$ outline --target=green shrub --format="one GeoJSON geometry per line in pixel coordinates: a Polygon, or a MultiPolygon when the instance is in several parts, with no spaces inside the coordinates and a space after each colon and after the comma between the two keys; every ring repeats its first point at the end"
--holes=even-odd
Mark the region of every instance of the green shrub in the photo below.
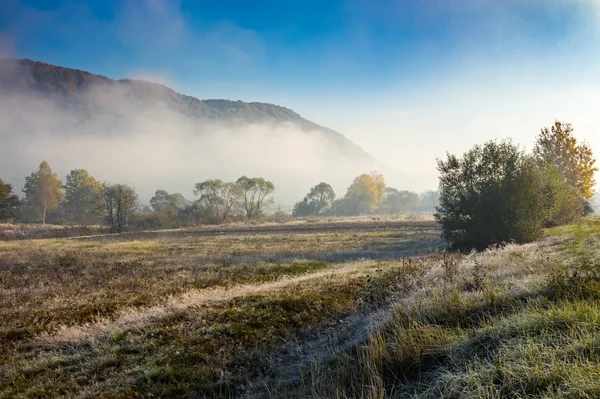
{"type": "Polygon", "coordinates": [[[439,205],[435,216],[442,226],[442,236],[455,248],[469,248],[484,249],[491,245],[514,241],[520,243],[532,241],[540,236],[549,212],[554,208],[557,192],[545,168],[539,166],[534,158],[526,154],[516,145],[509,141],[489,142],[481,146],[475,146],[461,158],[449,154],[446,161],[438,160],[441,192],[439,205]]]}

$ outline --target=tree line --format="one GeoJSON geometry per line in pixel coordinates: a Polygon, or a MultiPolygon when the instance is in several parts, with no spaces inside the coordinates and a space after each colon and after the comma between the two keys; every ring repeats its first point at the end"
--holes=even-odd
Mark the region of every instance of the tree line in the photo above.
{"type": "MultiPolygon", "coordinates": [[[[27,223],[93,225],[104,223],[113,232],[121,232],[130,227],[145,229],[168,228],[197,224],[219,224],[234,218],[256,219],[265,216],[265,206],[273,202],[274,184],[262,177],[242,177],[230,183],[219,179],[210,179],[195,184],[193,192],[197,198],[191,202],[179,193],[170,193],[164,190],[157,190],[147,206],[143,206],[134,188],[124,184],[112,184],[99,181],[82,168],[70,171],[63,181],[53,172],[48,162],[43,161],[37,170],[25,178],[22,200],[14,193],[10,184],[0,180],[0,220],[14,219],[27,223]]],[[[322,181],[310,189],[305,198],[294,206],[292,216],[333,215],[358,215],[366,213],[393,213],[433,211],[439,195],[435,192],[428,192],[421,195],[408,191],[402,191],[386,186],[384,177],[376,172],[359,175],[353,180],[344,197],[337,198],[331,185],[322,181]]]]}
{"type": "MultiPolygon", "coordinates": [[[[566,224],[592,212],[595,182],[595,160],[588,144],[576,142],[572,125],[556,121],[553,126],[541,130],[532,152],[528,153],[509,140],[493,141],[475,146],[461,157],[449,153],[445,160],[438,160],[439,190],[419,194],[387,187],[383,175],[376,172],[361,174],[353,180],[343,197],[338,198],[330,185],[323,181],[311,188],[303,200],[295,204],[292,216],[331,215],[349,215],[414,212],[435,210],[435,217],[442,227],[442,236],[455,248],[485,248],[492,244],[514,241],[521,243],[531,241],[541,236],[543,228],[566,224]]],[[[100,182],[83,169],[72,170],[62,182],[44,160],[37,170],[25,178],[22,200],[15,194],[11,185],[0,179],[0,220],[10,219],[44,224],[48,222],[87,225],[103,223],[113,232],[121,232],[132,226],[139,228],[167,228],[203,223],[219,224],[233,218],[255,219],[265,216],[265,206],[273,202],[274,184],[262,177],[241,177],[232,183],[213,178],[194,185],[195,201],[189,201],[181,194],[157,190],[147,206],[141,206],[137,192],[129,185],[100,182]]]]}
{"type": "Polygon", "coordinates": [[[336,195],[333,189],[329,184],[322,182],[311,188],[303,200],[295,204],[293,211],[293,216],[329,215],[334,216],[356,216],[364,214],[391,214],[433,212],[438,202],[439,192],[435,191],[430,191],[420,194],[414,192],[387,187],[383,176],[375,171],[369,174],[362,174],[356,177],[348,188],[344,197],[336,199],[336,195]]]}
{"type": "Polygon", "coordinates": [[[37,171],[26,177],[23,190],[24,198],[20,199],[13,191],[13,186],[0,179],[0,220],[18,220],[23,222],[89,225],[103,223],[107,225],[111,232],[121,232],[132,226],[140,228],[166,228],[195,223],[222,223],[233,215],[250,219],[255,219],[264,216],[264,206],[272,201],[271,194],[276,190],[273,183],[261,177],[252,177],[243,176],[234,182],[224,182],[220,180],[207,180],[195,185],[194,194],[199,197],[196,201],[188,201],[179,193],[170,194],[164,190],[158,190],[150,201],[150,206],[141,206],[139,196],[133,187],[123,184],[113,184],[100,182],[83,169],[72,170],[66,177],[64,184],[52,170],[48,162],[43,161],[37,171]]]}
{"type": "Polygon", "coordinates": [[[550,128],[543,128],[537,138],[532,153],[527,153],[509,140],[493,141],[475,146],[461,157],[447,153],[446,160],[438,160],[438,169],[440,173],[440,201],[435,216],[442,226],[442,235],[454,248],[469,248],[484,249],[490,245],[514,241],[520,243],[529,242],[541,236],[543,228],[567,224],[593,212],[591,200],[595,183],[594,175],[597,170],[591,148],[585,143],[578,143],[571,124],[556,121],[550,128]]]}

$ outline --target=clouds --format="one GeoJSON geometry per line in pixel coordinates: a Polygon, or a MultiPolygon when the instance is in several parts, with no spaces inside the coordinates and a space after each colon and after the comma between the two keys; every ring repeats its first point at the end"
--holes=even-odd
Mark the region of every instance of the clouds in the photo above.
{"type": "Polygon", "coordinates": [[[227,19],[215,20],[201,13],[191,14],[184,11],[180,0],[133,0],[86,3],[69,0],[57,2],[54,7],[50,5],[30,6],[15,0],[10,0],[5,15],[10,16],[3,24],[0,20],[0,33],[15,49],[18,56],[89,70],[102,69],[101,73],[118,78],[141,73],[176,77],[179,87],[191,80],[199,81],[208,75],[234,75],[242,69],[247,73],[262,61],[265,45],[260,35],[227,19]]]}
{"type": "Polygon", "coordinates": [[[121,42],[134,51],[146,51],[153,50],[159,53],[163,53],[171,49],[179,47],[183,41],[188,40],[189,28],[185,19],[180,10],[180,0],[171,1],[159,0],[125,0],[122,6],[116,8],[114,24],[121,42]]]}
{"type": "Polygon", "coordinates": [[[261,57],[263,46],[260,36],[255,32],[227,20],[213,21],[205,20],[201,14],[193,18],[182,11],[180,1],[152,0],[133,1],[125,1],[124,6],[116,8],[114,23],[120,41],[131,51],[154,64],[167,56],[171,62],[191,65],[198,69],[227,68],[230,64],[238,67],[247,66],[261,57]]]}

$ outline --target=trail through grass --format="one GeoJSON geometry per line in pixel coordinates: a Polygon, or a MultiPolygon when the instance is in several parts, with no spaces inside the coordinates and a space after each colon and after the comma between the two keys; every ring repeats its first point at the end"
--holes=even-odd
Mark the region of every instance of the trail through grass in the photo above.
{"type": "Polygon", "coordinates": [[[547,238],[537,244],[519,247],[514,246],[470,255],[461,260],[454,276],[445,278],[428,290],[429,295],[411,295],[398,303],[389,319],[363,343],[350,352],[342,353],[312,370],[307,383],[280,392],[281,397],[358,398],[408,397],[429,398],[449,397],[464,398],[516,398],[535,397],[594,398],[600,396],[600,265],[597,242],[600,231],[599,219],[585,219],[578,225],[548,231],[547,238]]]}

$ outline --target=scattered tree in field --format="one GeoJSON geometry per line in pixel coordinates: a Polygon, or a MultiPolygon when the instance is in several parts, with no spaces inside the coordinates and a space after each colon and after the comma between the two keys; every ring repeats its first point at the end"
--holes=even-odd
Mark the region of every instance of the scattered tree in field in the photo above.
{"type": "Polygon", "coordinates": [[[557,120],[551,129],[543,128],[537,140],[536,146],[533,153],[543,160],[556,165],[563,177],[567,182],[578,190],[582,198],[589,199],[594,195],[593,189],[595,185],[595,173],[598,169],[594,166],[596,161],[593,156],[591,148],[585,143],[578,144],[573,132],[573,128],[571,124],[566,123],[565,125],[557,120]]]}
{"type": "Polygon", "coordinates": [[[12,185],[0,179],[0,220],[12,219],[17,217],[19,213],[19,209],[20,201],[18,196],[14,194],[12,185]]]}
{"type": "Polygon", "coordinates": [[[40,220],[44,225],[49,212],[56,211],[59,207],[62,194],[62,184],[47,162],[43,161],[40,165],[38,171],[33,173],[25,178],[26,182],[23,191],[25,194],[25,202],[28,208],[33,214],[33,216],[40,220]]]}
{"type": "Polygon", "coordinates": [[[498,142],[489,142],[481,146],[475,146],[461,158],[448,154],[446,161],[438,160],[438,169],[440,173],[440,202],[435,217],[442,224],[443,237],[456,248],[472,248],[483,249],[492,244],[514,241],[521,243],[531,241],[539,237],[547,214],[556,200],[556,193],[543,169],[539,167],[534,157],[526,155],[520,148],[509,141],[498,142]]]}
{"type": "Polygon", "coordinates": [[[188,201],[179,193],[170,194],[164,190],[157,190],[150,201],[152,212],[145,219],[145,223],[161,228],[173,228],[178,224],[179,214],[188,204],[188,201]]]}
{"type": "Polygon", "coordinates": [[[385,191],[385,196],[378,208],[378,212],[395,214],[393,213],[404,213],[416,210],[419,206],[420,202],[419,195],[413,192],[404,190],[398,190],[394,188],[387,187],[385,191]]]}
{"type": "Polygon", "coordinates": [[[195,225],[201,223],[202,219],[202,214],[198,202],[194,200],[194,202],[189,203],[182,209],[178,213],[178,223],[183,226],[195,225]]]}
{"type": "Polygon", "coordinates": [[[344,198],[344,202],[351,210],[353,215],[358,215],[364,212],[370,212],[374,211],[385,196],[385,183],[382,175],[375,172],[371,174],[363,174],[355,178],[353,182],[348,188],[347,192],[344,198]]]}
{"type": "Polygon", "coordinates": [[[317,215],[326,208],[330,206],[335,199],[335,193],[332,187],[328,183],[322,182],[311,188],[311,189],[303,201],[297,203],[294,208],[293,213],[294,216],[302,216],[317,215]]]}
{"type": "Polygon", "coordinates": [[[568,223],[583,215],[590,206],[588,202],[593,195],[593,189],[595,185],[594,175],[597,170],[591,148],[585,143],[578,144],[573,132],[572,124],[557,122],[549,129],[544,127],[537,139],[534,152],[540,164],[550,168],[556,168],[560,174],[563,186],[557,202],[555,211],[547,221],[547,225],[554,225],[568,223]]]}
{"type": "Polygon", "coordinates": [[[297,217],[309,216],[314,214],[314,210],[311,205],[307,197],[305,197],[303,201],[299,202],[296,203],[292,211],[292,216],[297,217]]]}
{"type": "Polygon", "coordinates": [[[419,198],[420,206],[420,210],[424,212],[434,212],[439,203],[440,191],[432,191],[430,190],[420,194],[419,198]]]}
{"type": "Polygon", "coordinates": [[[273,193],[275,189],[275,187],[273,183],[261,177],[253,178],[242,176],[234,183],[239,187],[241,195],[241,205],[248,219],[255,219],[263,214],[262,208],[265,202],[272,202],[272,198],[267,199],[267,196],[273,193]]]}
{"type": "Polygon", "coordinates": [[[338,198],[333,201],[330,208],[330,214],[337,216],[351,216],[355,215],[354,210],[350,203],[346,200],[346,196],[341,198],[338,198]]]}
{"type": "Polygon", "coordinates": [[[169,194],[166,190],[157,190],[153,196],[150,201],[150,206],[154,212],[158,212],[166,207],[174,209],[183,209],[189,203],[182,194],[178,193],[169,194]]]}
{"type": "Polygon", "coordinates": [[[385,181],[383,175],[375,171],[370,174],[371,178],[375,183],[377,190],[377,204],[381,203],[384,199],[386,194],[386,186],[385,181]]]}
{"type": "Polygon", "coordinates": [[[110,227],[111,233],[119,233],[124,232],[132,217],[139,208],[139,204],[138,195],[133,188],[122,184],[115,184],[113,185],[105,185],[101,197],[101,208],[105,215],[107,224],[110,227]]]}
{"type": "Polygon", "coordinates": [[[97,221],[99,216],[98,211],[100,199],[103,188],[102,184],[93,177],[89,175],[87,171],[83,169],[77,169],[71,171],[66,177],[66,182],[64,186],[65,193],[64,202],[64,209],[68,220],[81,224],[89,224],[97,221]]]}
{"type": "Polygon", "coordinates": [[[243,192],[242,187],[238,184],[230,182],[224,182],[218,179],[215,179],[202,182],[196,184],[194,191],[194,195],[201,196],[198,200],[199,209],[200,213],[205,220],[211,223],[221,223],[225,221],[236,207],[240,205],[243,192]]]}
{"type": "Polygon", "coordinates": [[[312,208],[314,209],[314,214],[318,214],[324,209],[328,207],[332,203],[336,196],[332,186],[324,182],[322,182],[317,185],[311,188],[311,189],[307,196],[312,208]]]}

